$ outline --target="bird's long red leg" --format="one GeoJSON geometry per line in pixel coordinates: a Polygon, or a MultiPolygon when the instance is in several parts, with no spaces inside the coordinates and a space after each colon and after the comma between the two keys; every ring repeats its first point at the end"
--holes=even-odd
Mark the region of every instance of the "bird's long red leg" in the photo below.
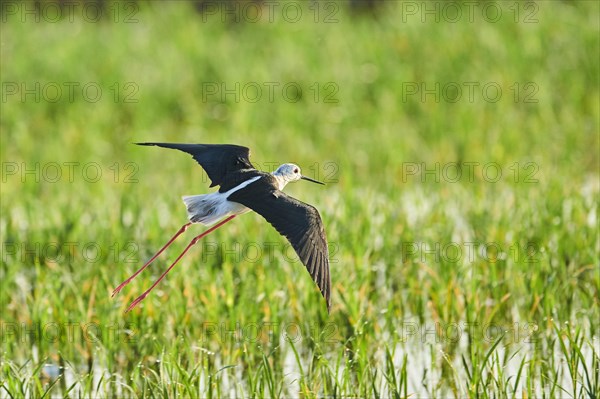
{"type": "Polygon", "coordinates": [[[197,243],[200,239],[212,232],[226,223],[233,219],[237,215],[232,215],[227,218],[203,233],[195,237],[171,265],[156,281],[152,286],[130,304],[126,311],[126,313],[133,309],[136,306],[148,295],[171,270],[193,245],[197,243]]]}
{"type": "Polygon", "coordinates": [[[186,230],[192,223],[188,222],[180,228],[178,232],[163,246],[160,250],[137,271],[118,286],[113,292],[111,296],[113,297],[117,294],[128,284],[140,273],[152,263],[164,250],[172,244],[174,240],[186,230]]]}

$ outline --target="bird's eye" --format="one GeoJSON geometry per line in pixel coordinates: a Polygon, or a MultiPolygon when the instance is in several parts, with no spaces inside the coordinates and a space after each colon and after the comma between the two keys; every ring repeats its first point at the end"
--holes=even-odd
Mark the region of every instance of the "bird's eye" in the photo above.
{"type": "Polygon", "coordinates": [[[298,168],[295,168],[293,172],[296,173],[298,173],[299,172],[298,168]]]}

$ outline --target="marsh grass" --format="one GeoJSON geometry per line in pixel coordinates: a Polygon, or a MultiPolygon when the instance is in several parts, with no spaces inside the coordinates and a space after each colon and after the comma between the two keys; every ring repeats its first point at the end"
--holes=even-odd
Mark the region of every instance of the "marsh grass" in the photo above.
{"type": "MultiPolygon", "coordinates": [[[[438,397],[447,396],[481,398],[553,397],[596,398],[599,393],[599,178],[598,3],[586,2],[537,2],[536,23],[514,22],[512,16],[492,24],[480,18],[452,23],[402,17],[402,2],[388,3],[375,17],[353,14],[340,6],[336,24],[301,22],[224,23],[216,16],[203,20],[187,2],[141,4],[135,24],[83,21],[36,22],[11,15],[2,24],[2,171],[0,300],[2,353],[0,384],[1,397],[438,397]],[[299,183],[286,189],[292,195],[318,207],[331,245],[333,307],[330,316],[302,265],[286,254],[285,241],[256,214],[241,216],[196,247],[138,309],[124,315],[126,306],[152,282],[202,228],[195,226],[114,300],[109,293],[186,221],[179,196],[209,191],[206,176],[186,155],[131,145],[146,140],[183,142],[239,143],[249,146],[258,165],[296,161],[309,176],[329,181],[324,189],[299,183]],[[207,82],[227,85],[272,82],[300,84],[304,92],[296,103],[277,98],[256,102],[204,96],[207,82]],[[448,101],[407,94],[407,84],[445,85],[449,82],[497,83],[504,91],[500,100],[448,101]],[[105,93],[98,102],[62,97],[57,103],[8,93],[6,83],[96,83],[105,93]],[[478,163],[472,177],[455,180],[443,170],[450,163],[478,163]],[[497,182],[481,172],[485,164],[503,171],[497,182]],[[64,176],[54,183],[48,166],[57,162],[64,176]],[[84,175],[83,168],[96,163],[102,175],[84,175]],[[79,162],[71,180],[65,162],[79,162]],[[334,102],[322,101],[332,87],[337,88],[334,102]],[[135,102],[124,102],[132,87],[136,86],[135,102]],[[409,174],[416,165],[434,172],[409,174]],[[311,84],[323,91],[315,102],[311,84]],[[523,101],[536,87],[535,102],[523,101]]],[[[508,3],[495,3],[510,16],[508,3]]]]}

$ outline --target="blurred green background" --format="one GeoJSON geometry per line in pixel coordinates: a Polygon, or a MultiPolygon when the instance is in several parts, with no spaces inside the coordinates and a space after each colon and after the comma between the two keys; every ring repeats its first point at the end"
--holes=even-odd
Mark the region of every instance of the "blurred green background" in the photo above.
{"type": "Polygon", "coordinates": [[[289,1],[261,2],[3,2],[1,12],[1,209],[2,258],[0,292],[2,357],[0,387],[1,397],[40,396],[345,397],[597,397],[600,388],[599,353],[599,117],[599,6],[597,2],[289,1]],[[318,207],[331,247],[332,311],[328,316],[318,290],[282,238],[256,213],[239,217],[194,248],[147,299],[129,315],[126,306],[157,278],[202,227],[196,225],[115,299],[111,290],[153,254],[187,219],[180,196],[210,192],[206,175],[187,155],[167,150],[132,146],[139,141],[240,144],[250,147],[257,167],[269,171],[283,162],[297,162],[308,176],[327,181],[326,188],[300,183],[286,187],[287,193],[318,207]]]}

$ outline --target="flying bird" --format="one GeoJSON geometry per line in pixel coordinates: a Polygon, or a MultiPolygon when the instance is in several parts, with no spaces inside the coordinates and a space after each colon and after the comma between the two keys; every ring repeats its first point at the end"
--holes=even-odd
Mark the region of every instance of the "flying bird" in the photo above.
{"type": "Polygon", "coordinates": [[[328,246],[322,220],[316,208],[287,195],[282,191],[287,184],[301,179],[320,184],[325,184],[302,175],[299,167],[291,163],[282,164],[272,173],[263,172],[254,168],[249,159],[250,150],[246,147],[227,144],[187,144],[146,142],[137,145],[162,147],[187,152],[205,170],[211,181],[210,187],[219,186],[219,191],[208,194],[184,196],[183,201],[186,205],[189,222],[183,225],[175,235],[143,266],[114,290],[112,296],[120,292],[127,284],[147,267],[191,225],[197,223],[208,226],[216,224],[203,233],[195,237],[171,265],[156,281],[152,286],[130,304],[125,312],[129,312],[143,300],[182,258],[192,246],[202,238],[239,215],[253,210],[266,219],[279,233],[287,238],[319,289],[326,302],[328,313],[331,306],[330,296],[331,292],[328,246]]]}

